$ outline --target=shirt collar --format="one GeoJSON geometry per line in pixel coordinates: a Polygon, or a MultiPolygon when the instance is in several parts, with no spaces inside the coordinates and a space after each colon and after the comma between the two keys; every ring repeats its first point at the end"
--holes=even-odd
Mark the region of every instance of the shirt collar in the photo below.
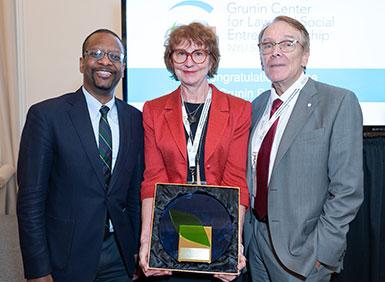
{"type": "MultiPolygon", "coordinates": [[[[82,86],[82,90],[84,94],[86,100],[87,106],[90,112],[90,115],[95,116],[99,114],[99,111],[101,107],[103,104],[101,103],[93,96],[86,90],[84,86],[82,86]]],[[[113,96],[111,100],[104,105],[107,106],[110,108],[109,114],[110,113],[115,110],[115,96],[113,96]]]]}
{"type": "Polygon", "coordinates": [[[277,94],[274,88],[275,87],[271,87],[271,91],[270,100],[271,102],[277,99],[279,99],[283,102],[285,102],[289,97],[294,90],[296,88],[300,85],[301,81],[306,76],[303,72],[298,79],[280,96],[277,94]]]}

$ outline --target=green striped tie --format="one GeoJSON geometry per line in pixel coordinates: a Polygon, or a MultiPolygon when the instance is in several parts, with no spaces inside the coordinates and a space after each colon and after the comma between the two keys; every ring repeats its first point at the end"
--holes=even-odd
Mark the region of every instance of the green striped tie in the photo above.
{"type": "Polygon", "coordinates": [[[103,171],[105,183],[105,189],[108,189],[111,177],[112,157],[112,136],[111,129],[108,122],[107,118],[107,114],[110,109],[106,106],[103,105],[100,109],[101,116],[99,124],[99,154],[103,164],[103,171]]]}

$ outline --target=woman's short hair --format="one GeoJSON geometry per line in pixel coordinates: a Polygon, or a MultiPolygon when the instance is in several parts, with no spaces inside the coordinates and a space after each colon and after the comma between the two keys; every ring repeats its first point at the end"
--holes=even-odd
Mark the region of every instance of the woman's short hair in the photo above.
{"type": "Polygon", "coordinates": [[[219,63],[220,55],[218,44],[218,40],[213,28],[198,22],[194,22],[187,25],[182,25],[172,29],[165,43],[164,61],[168,70],[172,73],[172,77],[176,80],[178,79],[175,73],[174,66],[171,56],[176,47],[177,46],[185,41],[189,42],[189,44],[196,44],[197,46],[205,48],[209,53],[209,57],[211,60],[211,67],[207,75],[211,78],[217,73],[219,63]]]}

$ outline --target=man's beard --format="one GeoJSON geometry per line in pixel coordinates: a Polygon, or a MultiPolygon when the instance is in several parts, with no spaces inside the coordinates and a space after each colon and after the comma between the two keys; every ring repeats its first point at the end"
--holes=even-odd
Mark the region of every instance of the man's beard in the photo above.
{"type": "MultiPolygon", "coordinates": [[[[111,72],[112,76],[108,83],[98,83],[98,79],[95,78],[96,74],[95,71],[93,71],[92,80],[94,87],[100,90],[102,91],[100,92],[104,92],[107,94],[116,87],[119,82],[120,79],[117,78],[117,74],[115,72],[111,72]]],[[[100,81],[100,78],[99,79],[100,81]]]]}

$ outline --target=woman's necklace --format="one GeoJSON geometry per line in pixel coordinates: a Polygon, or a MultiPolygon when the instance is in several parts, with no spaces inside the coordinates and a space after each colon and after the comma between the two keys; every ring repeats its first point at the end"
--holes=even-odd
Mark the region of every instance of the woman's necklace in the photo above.
{"type": "MultiPolygon", "coordinates": [[[[181,90],[182,102],[184,102],[184,107],[186,111],[187,115],[187,119],[190,125],[195,123],[199,121],[199,117],[197,117],[197,115],[200,109],[205,103],[200,103],[198,107],[191,111],[190,110],[188,107],[188,102],[183,101],[183,95],[182,91],[184,90],[181,90]]],[[[191,102],[190,105],[192,104],[191,102]]]]}
{"type": "Polygon", "coordinates": [[[185,103],[185,107],[187,114],[187,119],[190,124],[197,122],[197,114],[204,103],[199,104],[199,105],[195,110],[191,111],[190,110],[186,101],[185,103]]]}

